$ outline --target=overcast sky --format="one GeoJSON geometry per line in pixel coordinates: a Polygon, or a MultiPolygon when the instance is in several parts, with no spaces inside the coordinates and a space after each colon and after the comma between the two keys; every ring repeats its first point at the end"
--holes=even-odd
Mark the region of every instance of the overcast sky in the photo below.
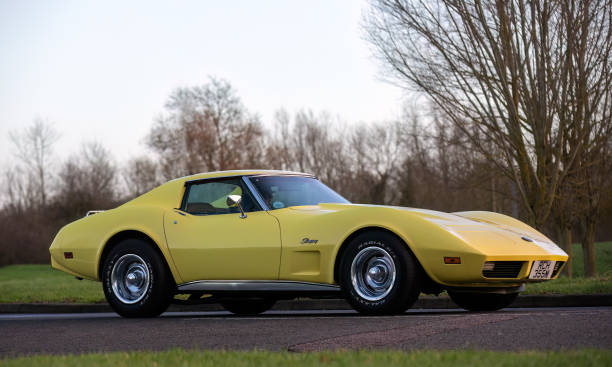
{"type": "Polygon", "coordinates": [[[349,0],[267,1],[50,1],[0,0],[0,165],[10,164],[12,158],[7,132],[28,126],[36,116],[48,119],[62,135],[56,149],[59,159],[77,150],[81,142],[97,140],[112,151],[117,162],[145,151],[143,140],[155,116],[162,112],[165,99],[175,87],[205,84],[210,75],[226,79],[234,86],[247,108],[259,114],[263,122],[269,125],[276,109],[284,107],[291,111],[303,108],[330,111],[348,122],[392,119],[400,114],[402,99],[402,91],[378,79],[378,64],[371,56],[360,27],[365,1],[349,0]]]}

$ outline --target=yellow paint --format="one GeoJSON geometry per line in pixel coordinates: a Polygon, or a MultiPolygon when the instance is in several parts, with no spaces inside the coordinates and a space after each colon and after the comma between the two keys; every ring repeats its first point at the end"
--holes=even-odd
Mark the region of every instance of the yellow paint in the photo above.
{"type": "Polygon", "coordinates": [[[521,222],[500,214],[488,212],[464,212],[451,214],[419,209],[383,206],[347,204],[323,204],[247,213],[247,218],[241,219],[239,214],[203,215],[180,214],[176,209],[180,206],[186,181],[216,177],[258,174],[287,174],[279,171],[231,171],[202,174],[180,178],[169,182],[115,209],[77,220],[61,229],[50,248],[53,267],[81,277],[100,280],[98,274],[103,248],[113,235],[126,230],[140,231],[150,237],[160,249],[166,260],[177,284],[204,279],[263,280],[290,280],[334,284],[334,271],[335,259],[342,245],[351,234],[360,229],[372,227],[385,229],[394,233],[406,243],[431,278],[438,283],[450,286],[513,286],[527,281],[529,266],[523,266],[520,280],[487,279],[482,276],[482,264],[487,261],[525,261],[544,260],[567,261],[567,255],[554,246],[544,244],[552,242],[541,233],[521,222]],[[444,264],[444,256],[461,258],[461,264],[444,264]],[[74,259],[64,259],[63,251],[73,251],[74,259]],[[539,243],[523,241],[520,236],[527,236],[539,243]],[[303,243],[305,238],[317,243],[303,243]]]}
{"type": "Polygon", "coordinates": [[[166,212],[164,223],[168,245],[183,282],[206,279],[211,280],[233,280],[250,279],[277,280],[281,249],[279,226],[276,219],[264,211],[247,213],[247,218],[240,218],[240,214],[200,215],[182,215],[174,211],[166,212]]]}

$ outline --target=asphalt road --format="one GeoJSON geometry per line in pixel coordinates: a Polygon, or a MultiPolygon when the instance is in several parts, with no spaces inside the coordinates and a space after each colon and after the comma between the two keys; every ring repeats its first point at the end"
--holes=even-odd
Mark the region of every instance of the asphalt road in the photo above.
{"type": "Polygon", "coordinates": [[[92,314],[26,314],[0,315],[0,356],[46,353],[60,354],[102,351],[161,350],[174,347],[216,349],[258,349],[299,351],[313,351],[342,348],[447,349],[480,348],[494,350],[542,350],[571,349],[583,347],[612,348],[612,307],[554,308],[510,309],[488,313],[470,313],[459,310],[412,310],[402,315],[387,317],[370,317],[358,315],[352,311],[271,311],[257,317],[237,317],[225,312],[179,313],[167,313],[156,319],[123,319],[112,313],[92,314]]]}

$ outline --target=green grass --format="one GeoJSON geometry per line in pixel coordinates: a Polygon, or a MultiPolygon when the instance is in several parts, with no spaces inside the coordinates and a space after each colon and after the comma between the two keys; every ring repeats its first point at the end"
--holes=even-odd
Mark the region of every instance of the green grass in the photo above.
{"type": "Polygon", "coordinates": [[[612,242],[600,242],[596,244],[596,265],[599,276],[596,278],[584,278],[584,269],[582,249],[580,244],[574,244],[573,249],[573,254],[572,279],[561,275],[558,279],[540,283],[528,284],[526,291],[522,294],[604,294],[602,293],[612,294],[612,242]]]}
{"type": "MultiPolygon", "coordinates": [[[[611,274],[612,270],[612,242],[599,242],[595,244],[596,252],[596,265],[599,275],[611,274]]],[[[572,274],[576,277],[582,277],[584,274],[584,268],[582,248],[580,244],[573,244],[573,269],[572,274]]]]}
{"type": "Polygon", "coordinates": [[[528,284],[525,291],[520,293],[533,295],[538,294],[612,294],[612,278],[609,276],[602,276],[595,278],[585,278],[577,277],[570,279],[567,277],[561,277],[557,279],[541,283],[528,284]]]}
{"type": "MultiPolygon", "coordinates": [[[[0,268],[0,303],[62,303],[66,302],[79,303],[91,303],[104,302],[104,296],[102,290],[101,283],[87,280],[80,281],[69,275],[51,268],[47,265],[12,265],[0,268]]],[[[600,277],[588,279],[583,278],[582,250],[579,245],[574,245],[574,257],[573,280],[562,276],[558,279],[546,282],[528,285],[525,294],[612,294],[612,242],[602,242],[596,244],[598,272],[600,277]]]]}
{"type": "Polygon", "coordinates": [[[252,351],[202,351],[173,349],[168,351],[156,352],[123,352],[60,356],[34,356],[0,360],[0,365],[9,366],[110,366],[114,367],[161,366],[230,366],[234,367],[249,366],[290,366],[294,367],[313,366],[415,366],[423,367],[468,366],[513,366],[530,367],[553,366],[557,367],[596,366],[612,366],[612,351],[608,350],[585,349],[572,351],[541,352],[537,351],[519,352],[468,351],[414,351],[410,352],[392,351],[350,351],[307,353],[252,351]]]}
{"type": "Polygon", "coordinates": [[[104,298],[101,283],[87,280],[78,281],[75,277],[54,269],[47,265],[12,265],[0,268],[0,303],[55,303],[59,302],[84,303],[104,302],[104,298]]]}

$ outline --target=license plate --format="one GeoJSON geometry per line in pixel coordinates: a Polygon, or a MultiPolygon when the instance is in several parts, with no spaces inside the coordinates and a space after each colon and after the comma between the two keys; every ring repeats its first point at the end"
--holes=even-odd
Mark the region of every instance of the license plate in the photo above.
{"type": "Polygon", "coordinates": [[[534,261],[529,277],[529,279],[550,279],[554,270],[555,261],[534,261]]]}

